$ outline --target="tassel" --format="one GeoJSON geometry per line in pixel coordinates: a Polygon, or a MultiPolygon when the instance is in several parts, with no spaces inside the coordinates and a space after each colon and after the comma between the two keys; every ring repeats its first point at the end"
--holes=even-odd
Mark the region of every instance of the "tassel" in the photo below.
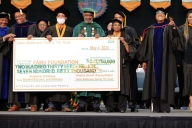
{"type": "Polygon", "coordinates": [[[166,13],[165,19],[169,18],[168,17],[168,13],[166,13]]]}
{"type": "Polygon", "coordinates": [[[125,28],[126,26],[126,15],[122,12],[124,16],[124,23],[123,24],[125,28]]]}
{"type": "Polygon", "coordinates": [[[9,20],[11,20],[10,14],[8,12],[9,20]]]}
{"type": "Polygon", "coordinates": [[[21,9],[19,9],[21,15],[23,15],[23,13],[21,9]]]}
{"type": "Polygon", "coordinates": [[[48,26],[50,26],[50,21],[48,21],[48,26]]]}

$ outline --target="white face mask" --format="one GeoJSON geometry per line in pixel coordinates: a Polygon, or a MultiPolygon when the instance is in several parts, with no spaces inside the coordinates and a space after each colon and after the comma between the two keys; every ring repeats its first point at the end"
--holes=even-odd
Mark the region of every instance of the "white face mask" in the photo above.
{"type": "Polygon", "coordinates": [[[57,23],[60,24],[64,24],[65,23],[65,19],[63,18],[57,18],[57,23]]]}

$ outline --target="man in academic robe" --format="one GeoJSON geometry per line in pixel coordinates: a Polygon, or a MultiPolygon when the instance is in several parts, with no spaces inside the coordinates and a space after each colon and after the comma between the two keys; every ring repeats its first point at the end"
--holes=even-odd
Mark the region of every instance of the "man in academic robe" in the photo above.
{"type": "Polygon", "coordinates": [[[176,55],[177,51],[182,51],[184,46],[182,39],[182,37],[178,28],[176,27],[174,22],[172,18],[171,17],[169,22],[166,21],[166,13],[164,9],[162,8],[157,8],[156,13],[156,23],[152,24],[151,26],[144,30],[143,36],[144,38],[136,54],[136,57],[139,61],[144,62],[143,67],[146,72],[143,89],[143,100],[152,99],[152,112],[166,112],[166,113],[170,112],[170,104],[174,104],[174,91],[176,83],[177,74],[176,59],[176,55]]]}
{"type": "Polygon", "coordinates": [[[8,99],[8,91],[9,75],[9,59],[5,56],[5,52],[6,53],[8,49],[5,47],[9,44],[7,44],[7,39],[12,36],[16,36],[13,34],[7,34],[9,30],[9,27],[7,25],[10,18],[10,14],[3,12],[1,12],[0,15],[0,110],[7,110],[6,104],[8,99]]]}
{"type": "Polygon", "coordinates": [[[130,51],[129,56],[130,56],[129,71],[128,77],[129,77],[130,82],[129,93],[130,91],[129,100],[130,100],[129,103],[129,107],[131,108],[131,112],[137,112],[138,110],[136,108],[136,102],[138,99],[138,90],[137,79],[136,70],[138,66],[138,62],[136,61],[134,57],[137,49],[140,44],[138,40],[138,37],[136,32],[134,28],[129,26],[126,26],[126,16],[123,12],[118,10],[114,12],[114,19],[117,19],[121,21],[122,23],[122,27],[125,33],[131,38],[131,42],[129,44],[130,51]]]}
{"type": "MultiPolygon", "coordinates": [[[[52,39],[52,37],[72,37],[73,28],[67,26],[65,22],[70,15],[70,14],[69,10],[63,7],[61,7],[55,10],[56,14],[57,23],[54,25],[48,28],[48,31],[46,37],[50,42],[52,39]]],[[[60,107],[63,112],[69,112],[73,111],[69,108],[70,92],[50,92],[45,94],[47,94],[48,106],[49,107],[44,110],[47,112],[51,112],[56,110],[60,110],[60,107]],[[61,104],[61,108],[60,106],[61,104]]]]}
{"type": "MultiPolygon", "coordinates": [[[[105,37],[105,35],[104,31],[100,25],[93,21],[93,20],[96,16],[96,11],[90,8],[83,8],[82,11],[83,11],[83,15],[84,21],[75,26],[74,30],[73,31],[73,37],[93,37],[97,38],[101,37],[105,37]]],[[[85,108],[87,97],[93,97],[94,99],[93,107],[95,112],[103,112],[100,109],[100,100],[99,100],[101,96],[100,92],[79,92],[79,109],[78,107],[77,112],[84,112],[86,111],[85,108]]]]}
{"type": "MultiPolygon", "coordinates": [[[[8,40],[9,44],[9,51],[5,54],[10,57],[10,67],[9,82],[9,86],[8,103],[13,105],[12,106],[8,111],[18,111],[20,106],[20,103],[29,103],[29,93],[13,92],[13,43],[14,37],[10,37],[8,40]]],[[[35,23],[32,22],[27,20],[26,21],[26,16],[27,10],[25,9],[15,9],[13,12],[16,23],[10,27],[9,34],[14,34],[15,36],[15,38],[20,38],[29,36],[28,35],[28,27],[35,23]]]]}

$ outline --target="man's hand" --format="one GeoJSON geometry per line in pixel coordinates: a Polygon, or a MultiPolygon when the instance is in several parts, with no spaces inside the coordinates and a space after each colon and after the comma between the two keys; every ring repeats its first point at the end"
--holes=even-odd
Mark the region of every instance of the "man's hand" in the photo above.
{"type": "Polygon", "coordinates": [[[81,34],[79,34],[78,37],[85,37],[81,34]]]}
{"type": "Polygon", "coordinates": [[[147,63],[143,62],[142,65],[142,67],[145,73],[146,73],[147,67],[147,63]]]}
{"type": "Polygon", "coordinates": [[[46,37],[50,43],[52,40],[52,36],[51,35],[47,35],[46,37]]]}
{"type": "Polygon", "coordinates": [[[9,38],[13,38],[17,35],[11,33],[6,35],[3,37],[3,39],[4,41],[9,38]]]}
{"type": "Polygon", "coordinates": [[[28,35],[27,39],[29,40],[33,38],[33,36],[32,35],[28,35]]]}
{"type": "Polygon", "coordinates": [[[100,36],[98,33],[95,35],[95,39],[96,37],[97,39],[101,37],[100,36]]]}

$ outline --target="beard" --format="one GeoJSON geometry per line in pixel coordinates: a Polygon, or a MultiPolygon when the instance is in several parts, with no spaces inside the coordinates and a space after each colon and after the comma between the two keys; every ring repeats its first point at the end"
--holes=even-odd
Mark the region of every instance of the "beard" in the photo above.
{"type": "Polygon", "coordinates": [[[84,20],[86,24],[87,23],[92,23],[93,21],[94,20],[86,21],[88,20],[84,20]]]}

